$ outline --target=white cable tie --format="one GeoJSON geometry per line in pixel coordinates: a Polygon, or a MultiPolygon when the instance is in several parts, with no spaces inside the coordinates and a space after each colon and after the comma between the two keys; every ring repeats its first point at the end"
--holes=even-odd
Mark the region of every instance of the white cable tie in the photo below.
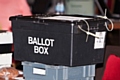
{"type": "Polygon", "coordinates": [[[98,38],[100,37],[90,32],[86,32],[86,34],[88,34],[97,38],[98,38]]]}
{"type": "MultiPolygon", "coordinates": [[[[90,28],[89,30],[89,25],[87,21],[83,19],[82,20],[83,21],[86,23],[88,32],[89,32],[90,28]]],[[[86,41],[87,43],[88,40],[89,34],[87,34],[86,41]]],[[[85,29],[84,31],[79,25],[79,27],[82,31],[86,33],[85,29]]],[[[80,20],[80,21],[81,21],[81,20],[80,20]]]]}
{"type": "MultiPolygon", "coordinates": [[[[89,23],[85,20],[81,20],[84,21],[86,23],[88,31],[87,29],[87,31],[81,28],[81,26],[79,24],[78,27],[79,29],[87,34],[86,41],[87,43],[88,39],[89,34],[90,35],[96,38],[99,38],[99,36],[95,35],[97,34],[91,33],[89,27],[90,29],[89,23]]],[[[105,18],[106,18],[106,17],[105,16],[105,18]]]]}
{"type": "Polygon", "coordinates": [[[114,29],[114,25],[112,21],[113,20],[111,20],[107,18],[107,19],[111,24],[112,28],[111,26],[111,29],[109,29],[107,23],[105,22],[106,29],[109,31],[112,31],[114,29]]]}
{"type": "Polygon", "coordinates": [[[78,27],[78,28],[84,32],[88,35],[95,36],[93,37],[99,38],[99,36],[98,36],[93,33],[86,31],[84,29],[83,30],[79,24],[78,27]]]}
{"type": "Polygon", "coordinates": [[[111,19],[110,19],[106,16],[107,10],[106,8],[105,11],[105,15],[103,16],[96,16],[104,19],[107,19],[111,24],[112,28],[110,30],[108,27],[107,23],[105,21],[105,26],[108,31],[112,31],[114,29],[114,25],[111,19]]]}

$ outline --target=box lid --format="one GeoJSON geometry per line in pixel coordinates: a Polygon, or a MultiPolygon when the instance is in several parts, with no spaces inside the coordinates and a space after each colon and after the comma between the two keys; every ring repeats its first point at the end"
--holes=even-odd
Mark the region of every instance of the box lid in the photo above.
{"type": "MultiPolygon", "coordinates": [[[[17,25],[21,23],[22,21],[22,24],[26,24],[30,27],[28,27],[24,26],[24,27],[18,26],[13,28],[16,29],[20,28],[18,29],[23,28],[24,28],[25,31],[25,28],[26,27],[26,29],[29,30],[41,31],[50,32],[64,33],[66,34],[73,33],[77,34],[76,33],[78,34],[80,32],[80,28],[79,30],[78,25],[82,26],[83,29],[86,30],[88,29],[88,25],[85,23],[89,23],[89,27],[94,28],[92,27],[96,27],[102,24],[102,25],[108,20],[99,17],[91,16],[75,15],[42,15],[38,14],[40,15],[24,16],[20,15],[18,16],[14,16],[10,17],[10,19],[13,23],[13,21],[18,21],[14,23],[18,23],[17,22],[19,23],[15,25],[17,25]],[[29,26],[33,25],[36,24],[42,24],[41,27],[39,27],[33,26],[35,27],[31,27],[29,26]],[[58,26],[53,26],[55,25],[60,25],[58,26]],[[43,24],[44,26],[44,27],[42,26],[43,24]],[[52,25],[51,26],[51,27],[48,26],[52,25]],[[74,31],[71,31],[72,30],[74,31]]],[[[99,30],[105,30],[105,27],[100,27],[99,30]]],[[[89,31],[95,31],[97,30],[92,30],[92,29],[89,31]]]]}
{"type": "Polygon", "coordinates": [[[43,23],[43,19],[45,21],[54,21],[67,22],[71,22],[69,23],[73,22],[77,22],[81,20],[93,21],[102,20],[106,20],[104,19],[99,17],[93,16],[77,15],[47,15],[37,14],[39,15],[35,14],[37,15],[28,16],[24,16],[20,15],[16,16],[12,16],[11,15],[10,20],[20,20],[31,21],[35,22],[33,21],[38,21],[38,24],[40,22],[41,24],[41,20],[43,23]]]}

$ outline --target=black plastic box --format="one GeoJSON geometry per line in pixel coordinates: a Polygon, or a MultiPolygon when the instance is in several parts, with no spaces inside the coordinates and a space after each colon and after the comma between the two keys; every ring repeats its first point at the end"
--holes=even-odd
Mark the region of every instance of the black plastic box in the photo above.
{"type": "MultiPolygon", "coordinates": [[[[87,16],[77,15],[71,17],[76,17],[77,17],[77,21],[76,19],[68,20],[72,18],[68,15],[62,15],[62,18],[60,19],[49,19],[51,18],[55,18],[55,14],[54,16],[45,16],[37,15],[35,16],[14,16],[10,18],[10,19],[12,23],[13,36],[14,48],[14,56],[15,60],[25,61],[29,61],[42,63],[52,65],[57,65],[72,66],[76,66],[92,64],[102,63],[103,61],[105,47],[103,48],[98,49],[94,49],[95,37],[89,35],[88,38],[87,42],[86,43],[86,38],[87,36],[85,32],[81,31],[78,27],[79,24],[83,29],[87,31],[88,28],[86,24],[87,21],[89,24],[89,28],[92,33],[105,31],[106,33],[106,29],[104,25],[106,20],[96,17],[87,16]],[[84,20],[78,21],[78,18],[84,18],[84,20]],[[65,19],[68,17],[70,17],[69,19],[65,19]]],[[[58,16],[56,17],[61,17],[59,16],[58,16]]]]}

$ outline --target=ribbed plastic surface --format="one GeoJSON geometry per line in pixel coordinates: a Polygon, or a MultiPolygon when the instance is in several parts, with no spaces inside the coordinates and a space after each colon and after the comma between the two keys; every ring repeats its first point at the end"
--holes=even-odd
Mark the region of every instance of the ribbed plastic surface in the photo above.
{"type": "Polygon", "coordinates": [[[26,62],[22,62],[23,67],[23,71],[25,79],[28,80],[94,80],[95,72],[95,65],[90,65],[75,67],[58,66],[48,65],[47,65],[39,63],[26,62]]]}

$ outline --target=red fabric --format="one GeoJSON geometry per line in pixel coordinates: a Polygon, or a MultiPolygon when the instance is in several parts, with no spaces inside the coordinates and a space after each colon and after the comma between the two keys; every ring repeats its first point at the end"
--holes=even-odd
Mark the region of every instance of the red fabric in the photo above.
{"type": "MultiPolygon", "coordinates": [[[[30,9],[30,8],[27,3],[26,0],[0,0],[0,31],[2,29],[3,30],[12,31],[11,28],[11,21],[9,21],[9,17],[11,16],[20,15],[24,15],[24,16],[28,15],[32,15],[30,9]]],[[[12,47],[12,51],[14,51],[13,45],[12,47]]],[[[13,60],[13,64],[15,62],[14,58],[13,60]]]]}
{"type": "Polygon", "coordinates": [[[110,55],[107,61],[106,66],[104,73],[103,78],[102,80],[120,80],[120,58],[114,55],[110,55]]]}
{"type": "Polygon", "coordinates": [[[2,30],[6,30],[10,31],[11,27],[11,21],[9,21],[9,17],[11,16],[20,15],[31,15],[31,12],[29,7],[26,1],[27,0],[0,0],[0,27],[2,30]]]}

